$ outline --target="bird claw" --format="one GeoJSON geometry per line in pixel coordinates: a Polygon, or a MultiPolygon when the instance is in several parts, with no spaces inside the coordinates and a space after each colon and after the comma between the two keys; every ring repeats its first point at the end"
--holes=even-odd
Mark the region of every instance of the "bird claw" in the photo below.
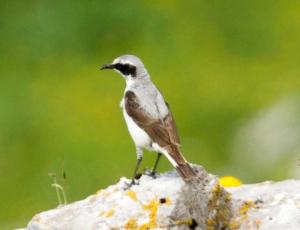
{"type": "Polygon", "coordinates": [[[130,183],[126,182],[125,183],[124,190],[128,190],[129,189],[134,185],[139,185],[139,182],[136,182],[135,179],[132,179],[130,183]]]}
{"type": "Polygon", "coordinates": [[[156,171],[148,170],[150,169],[145,169],[143,173],[145,175],[152,177],[154,179],[156,179],[158,175],[156,171]]]}

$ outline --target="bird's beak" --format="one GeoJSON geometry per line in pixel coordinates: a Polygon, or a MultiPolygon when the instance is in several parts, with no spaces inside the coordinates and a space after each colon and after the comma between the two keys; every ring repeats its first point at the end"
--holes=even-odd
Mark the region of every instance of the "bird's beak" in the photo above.
{"type": "Polygon", "coordinates": [[[100,67],[101,70],[110,69],[114,69],[114,64],[105,64],[100,67]]]}

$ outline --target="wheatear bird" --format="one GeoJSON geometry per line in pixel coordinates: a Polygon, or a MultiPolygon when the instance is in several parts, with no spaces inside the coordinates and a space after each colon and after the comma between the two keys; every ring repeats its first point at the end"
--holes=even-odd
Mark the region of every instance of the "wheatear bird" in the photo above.
{"type": "Polygon", "coordinates": [[[126,86],[123,98],[121,102],[121,106],[126,123],[130,134],[136,146],[137,162],[132,180],[133,185],[143,156],[143,148],[148,150],[157,152],[158,155],[151,173],[154,177],[161,154],[164,154],[171,163],[185,180],[188,180],[196,176],[196,173],[180,152],[180,141],[169,106],[157,88],[152,82],[148,73],[141,60],[137,57],[133,55],[124,55],[115,59],[112,64],[106,64],[101,67],[101,69],[113,69],[122,75],[126,81],[126,86]]]}

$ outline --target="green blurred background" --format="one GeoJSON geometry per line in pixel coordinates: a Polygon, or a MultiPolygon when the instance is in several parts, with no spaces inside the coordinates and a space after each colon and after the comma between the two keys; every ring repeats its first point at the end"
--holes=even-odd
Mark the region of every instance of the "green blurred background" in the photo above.
{"type": "MultiPolygon", "coordinates": [[[[298,93],[300,84],[300,1],[287,0],[211,1],[179,1],[173,0],[155,1],[54,1],[11,1],[1,0],[0,5],[0,169],[1,184],[0,229],[8,229],[24,226],[35,213],[55,207],[57,202],[49,172],[57,173],[59,181],[65,188],[70,202],[83,198],[117,181],[123,176],[131,176],[136,159],[134,146],[128,134],[119,106],[125,84],[123,79],[114,72],[100,72],[98,66],[111,61],[117,56],[130,53],[141,57],[155,82],[171,105],[179,131],[185,156],[193,163],[201,164],[212,173],[220,175],[233,175],[248,183],[270,180],[277,180],[299,176],[297,161],[300,145],[300,97],[298,93]],[[61,178],[63,169],[67,175],[66,179],[61,178]]],[[[143,167],[152,166],[155,155],[146,153],[143,167]]],[[[165,158],[158,169],[162,171],[172,169],[165,158]]]]}

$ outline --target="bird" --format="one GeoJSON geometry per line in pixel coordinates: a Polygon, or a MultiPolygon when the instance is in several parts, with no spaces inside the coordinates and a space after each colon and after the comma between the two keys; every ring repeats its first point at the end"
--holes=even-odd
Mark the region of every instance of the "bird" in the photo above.
{"type": "Polygon", "coordinates": [[[168,103],[164,99],[161,93],[151,80],[151,77],[140,58],[134,55],[127,54],[115,58],[111,64],[105,64],[100,67],[101,70],[114,70],[120,74],[126,81],[126,85],[123,97],[120,104],[127,127],[130,134],[136,147],[137,162],[133,174],[130,185],[135,184],[135,180],[138,176],[138,172],[143,156],[143,149],[156,152],[157,156],[153,167],[149,174],[155,178],[158,164],[162,154],[166,157],[184,180],[189,181],[197,176],[196,172],[182,154],[180,147],[180,141],[175,122],[168,103]]]}

